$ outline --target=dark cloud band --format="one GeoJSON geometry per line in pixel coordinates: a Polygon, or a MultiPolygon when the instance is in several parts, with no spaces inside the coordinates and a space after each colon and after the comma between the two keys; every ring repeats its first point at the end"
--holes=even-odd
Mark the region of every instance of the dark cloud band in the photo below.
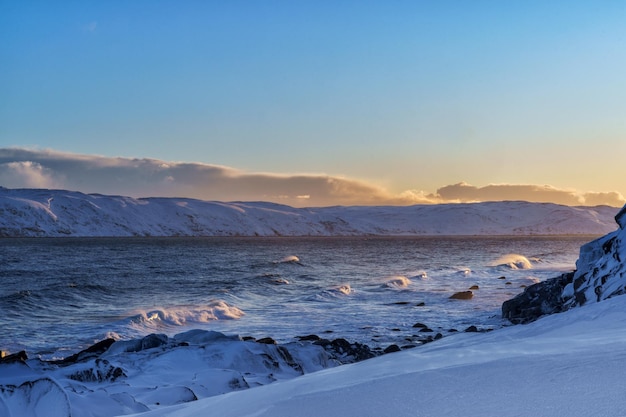
{"type": "Polygon", "coordinates": [[[9,188],[62,188],[90,193],[119,194],[137,197],[159,196],[164,197],[183,197],[224,201],[272,201],[299,207],[308,206],[353,205],[400,205],[499,200],[522,200],[536,202],[552,202],[568,205],[603,205],[622,206],[626,201],[619,192],[593,193],[579,193],[569,190],[560,190],[550,186],[501,184],[478,187],[463,183],[442,187],[434,194],[428,194],[421,191],[409,190],[399,194],[394,194],[378,186],[363,181],[335,176],[306,174],[282,175],[267,173],[250,173],[224,166],[195,163],[171,162],[145,158],[140,159],[73,154],[50,150],[37,150],[18,148],[0,148],[0,184],[9,188]]]}

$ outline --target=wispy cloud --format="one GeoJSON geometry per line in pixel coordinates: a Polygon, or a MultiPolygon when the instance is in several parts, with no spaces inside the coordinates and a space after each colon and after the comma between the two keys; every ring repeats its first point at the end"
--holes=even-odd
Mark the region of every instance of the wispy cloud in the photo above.
{"type": "Polygon", "coordinates": [[[580,193],[569,190],[561,190],[548,186],[524,185],[493,185],[478,187],[463,183],[442,187],[435,193],[411,190],[396,194],[374,184],[355,179],[326,175],[301,174],[293,175],[281,175],[269,173],[252,173],[224,166],[198,163],[176,162],[148,159],[116,158],[93,155],[84,155],[47,150],[16,148],[0,148],[0,185],[11,188],[62,188],[91,193],[118,194],[139,197],[157,196],[168,197],[184,197],[224,201],[272,201],[299,207],[306,206],[353,205],[399,205],[498,200],[548,201],[571,205],[597,205],[604,204],[620,206],[626,202],[623,196],[616,192],[600,193],[580,193]]]}

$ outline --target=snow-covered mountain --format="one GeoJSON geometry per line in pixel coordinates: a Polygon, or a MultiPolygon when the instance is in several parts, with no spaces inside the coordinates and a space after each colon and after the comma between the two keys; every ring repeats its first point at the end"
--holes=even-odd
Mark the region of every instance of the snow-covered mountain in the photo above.
{"type": "Polygon", "coordinates": [[[618,209],[606,206],[590,207],[572,207],[546,203],[531,203],[518,201],[465,204],[398,206],[299,208],[264,202],[233,202],[229,203],[179,198],[136,198],[44,189],[8,189],[0,187],[0,237],[119,236],[319,236],[342,235],[505,235],[606,234],[614,229],[614,217],[618,209]]]}

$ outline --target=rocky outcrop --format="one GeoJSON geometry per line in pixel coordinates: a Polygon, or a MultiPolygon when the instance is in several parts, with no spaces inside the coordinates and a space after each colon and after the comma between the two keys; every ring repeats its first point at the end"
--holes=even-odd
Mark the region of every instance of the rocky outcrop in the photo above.
{"type": "Polygon", "coordinates": [[[616,231],[585,245],[581,249],[579,258],[576,264],[577,268],[573,278],[573,282],[564,289],[563,296],[566,300],[565,305],[569,308],[586,304],[592,302],[597,302],[626,293],[626,231],[623,224],[626,219],[623,209],[616,218],[621,227],[616,231]]]}
{"type": "Polygon", "coordinates": [[[502,306],[502,316],[513,323],[517,324],[531,322],[544,315],[563,311],[564,307],[564,301],[562,295],[564,289],[568,284],[572,282],[573,273],[567,273],[555,278],[550,279],[527,287],[524,292],[512,299],[504,302],[502,306]]]}
{"type": "Polygon", "coordinates": [[[513,299],[505,302],[502,307],[502,316],[514,323],[524,323],[534,320],[543,315],[564,311],[574,307],[601,301],[619,295],[626,294],[626,205],[614,218],[619,227],[617,230],[582,246],[579,255],[574,272],[530,286],[524,292],[513,299]]]}

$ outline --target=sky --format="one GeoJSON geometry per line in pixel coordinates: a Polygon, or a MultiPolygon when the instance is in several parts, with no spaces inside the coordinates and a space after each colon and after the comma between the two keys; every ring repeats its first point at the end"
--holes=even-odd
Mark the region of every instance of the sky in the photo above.
{"type": "Polygon", "coordinates": [[[7,187],[42,187],[137,196],[173,196],[220,200],[268,200],[298,206],[431,203],[515,199],[589,205],[626,203],[626,76],[626,3],[622,1],[284,1],[32,1],[0,0],[0,185],[7,187]]]}

